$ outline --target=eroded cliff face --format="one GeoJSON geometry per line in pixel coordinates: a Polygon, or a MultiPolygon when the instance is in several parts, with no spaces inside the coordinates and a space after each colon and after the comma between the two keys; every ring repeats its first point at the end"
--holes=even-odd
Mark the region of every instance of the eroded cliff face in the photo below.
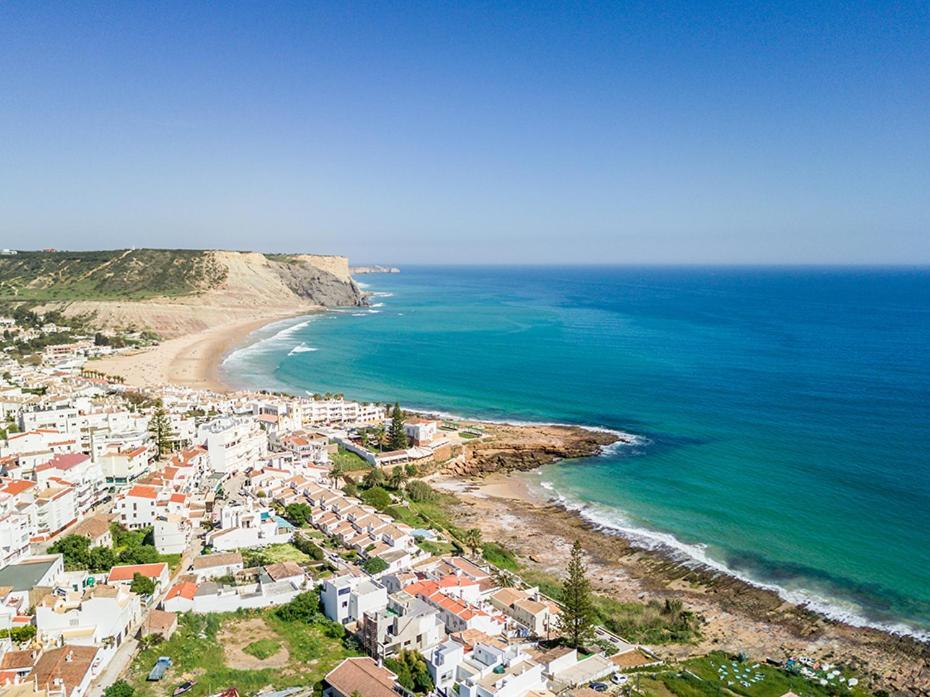
{"type": "Polygon", "coordinates": [[[351,278],[346,257],[315,255],[269,255],[253,252],[205,251],[205,262],[216,271],[191,293],[168,297],[152,297],[141,300],[80,300],[47,303],[43,307],[60,309],[69,315],[94,314],[96,325],[102,328],[132,328],[153,330],[165,338],[173,338],[229,322],[293,314],[325,308],[366,304],[365,296],[351,278]]]}
{"type": "Polygon", "coordinates": [[[364,295],[353,280],[349,272],[348,259],[344,257],[313,255],[298,255],[290,258],[285,262],[271,262],[283,284],[299,297],[325,307],[354,306],[365,304],[364,295]]]}

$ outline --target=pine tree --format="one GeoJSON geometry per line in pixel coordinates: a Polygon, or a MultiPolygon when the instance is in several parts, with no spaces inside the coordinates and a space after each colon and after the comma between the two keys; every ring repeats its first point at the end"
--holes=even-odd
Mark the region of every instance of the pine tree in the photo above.
{"type": "Polygon", "coordinates": [[[168,418],[167,413],[163,406],[159,403],[154,412],[149,424],[149,431],[153,437],[159,458],[162,458],[173,451],[173,439],[168,418]]]}
{"type": "Polygon", "coordinates": [[[408,441],[404,426],[404,415],[398,403],[395,403],[392,414],[388,435],[389,444],[392,450],[402,450],[408,448],[408,441]]]}
{"type": "Polygon", "coordinates": [[[562,611],[558,619],[558,627],[568,645],[574,648],[580,648],[593,637],[595,611],[591,595],[590,583],[587,579],[581,544],[577,539],[572,548],[565,581],[562,587],[562,611]]]}

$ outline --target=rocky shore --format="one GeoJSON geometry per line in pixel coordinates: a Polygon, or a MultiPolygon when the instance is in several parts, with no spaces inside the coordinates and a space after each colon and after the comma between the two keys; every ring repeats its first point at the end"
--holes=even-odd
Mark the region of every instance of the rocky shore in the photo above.
{"type": "Polygon", "coordinates": [[[717,650],[748,653],[758,660],[802,655],[850,666],[868,677],[874,689],[883,689],[894,694],[930,694],[930,646],[908,637],[893,635],[876,629],[852,627],[783,600],[778,594],[704,566],[676,557],[668,550],[643,548],[550,501],[540,500],[519,477],[502,475],[510,462],[521,468],[536,456],[519,454],[513,461],[490,453],[487,460],[478,457],[475,471],[484,478],[447,478],[436,483],[455,492],[461,503],[456,513],[460,527],[479,527],[486,539],[500,542],[516,553],[523,567],[561,577],[571,543],[578,538],[587,552],[591,579],[596,590],[626,603],[677,597],[703,618],[702,639],[695,645],[666,645],[652,648],[667,658],[681,658],[717,650]],[[506,463],[487,477],[481,467],[506,463]]]}
{"type": "Polygon", "coordinates": [[[595,456],[605,447],[627,437],[613,432],[591,430],[576,426],[538,424],[528,425],[496,424],[481,422],[465,422],[465,426],[472,425],[478,427],[487,434],[485,437],[464,442],[461,455],[446,466],[446,473],[455,476],[474,477],[503,472],[526,471],[561,460],[595,456]]]}

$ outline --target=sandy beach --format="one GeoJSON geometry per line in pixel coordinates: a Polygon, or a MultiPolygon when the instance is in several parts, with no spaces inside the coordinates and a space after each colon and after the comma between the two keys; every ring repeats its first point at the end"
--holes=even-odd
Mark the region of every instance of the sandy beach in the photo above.
{"type": "Polygon", "coordinates": [[[149,387],[163,385],[173,385],[217,391],[226,391],[230,389],[220,378],[220,365],[225,355],[248,337],[251,333],[272,322],[308,313],[308,309],[304,308],[299,311],[276,311],[246,319],[238,319],[183,336],[165,341],[153,348],[114,356],[89,362],[87,367],[104,373],[123,377],[127,384],[138,387],[149,387]]]}
{"type": "Polygon", "coordinates": [[[514,552],[524,567],[561,578],[572,542],[578,538],[586,551],[592,585],[597,591],[623,602],[640,602],[651,599],[679,598],[703,618],[702,639],[694,645],[668,645],[651,647],[666,658],[681,658],[714,650],[745,651],[757,659],[772,658],[779,660],[798,655],[842,663],[870,674],[876,685],[905,693],[930,690],[930,647],[908,637],[895,636],[875,629],[852,627],[784,601],[775,593],[718,572],[672,558],[666,551],[638,548],[624,538],[597,528],[578,514],[554,504],[530,485],[525,474],[506,475],[498,472],[479,480],[437,476],[431,483],[455,494],[462,503],[456,516],[461,527],[480,527],[485,539],[498,541],[514,552]]]}

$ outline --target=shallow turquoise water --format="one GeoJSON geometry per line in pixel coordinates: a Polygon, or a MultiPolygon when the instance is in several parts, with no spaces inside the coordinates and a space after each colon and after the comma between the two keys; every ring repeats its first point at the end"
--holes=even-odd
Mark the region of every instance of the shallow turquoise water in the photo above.
{"type": "Polygon", "coordinates": [[[850,619],[930,632],[930,273],[925,269],[499,268],[410,268],[400,274],[362,277],[378,295],[371,310],[337,312],[265,328],[251,345],[229,357],[223,368],[235,383],[259,387],[345,392],[349,397],[395,401],[483,417],[568,422],[619,429],[642,436],[643,444],[584,461],[552,466],[535,475],[540,483],[594,520],[635,534],[646,544],[665,544],[759,582],[775,584],[787,595],[850,619]]]}

